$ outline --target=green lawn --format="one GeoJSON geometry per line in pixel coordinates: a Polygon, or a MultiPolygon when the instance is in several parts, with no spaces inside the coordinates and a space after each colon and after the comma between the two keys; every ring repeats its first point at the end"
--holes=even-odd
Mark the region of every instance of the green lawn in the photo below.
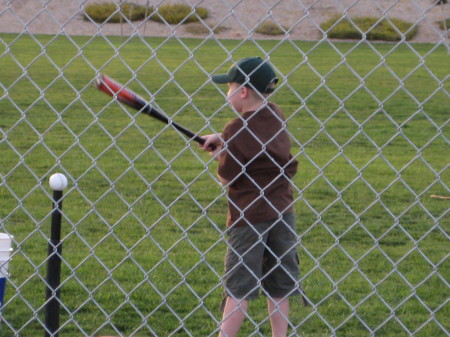
{"type": "MultiPolygon", "coordinates": [[[[64,197],[61,334],[66,337],[99,335],[148,336],[215,336],[220,315],[222,262],[226,247],[223,234],[226,211],[225,191],[215,178],[216,163],[174,129],[125,108],[91,86],[98,72],[105,73],[135,90],[181,124],[202,134],[220,130],[235,115],[225,104],[225,87],[216,88],[209,80],[209,73],[226,70],[232,59],[268,53],[280,76],[279,89],[272,99],[280,105],[286,115],[300,169],[294,180],[297,198],[296,208],[303,287],[313,305],[306,308],[294,301],[291,314],[291,332],[305,337],[340,336],[350,337],[377,336],[442,336],[450,330],[449,283],[449,201],[429,198],[431,194],[449,195],[449,157],[450,59],[444,46],[425,44],[402,45],[280,41],[237,41],[104,38],[12,35],[0,34],[0,120],[1,230],[14,235],[15,243],[1,326],[0,336],[41,336],[43,332],[47,239],[50,231],[51,197],[47,179],[55,172],[65,173],[70,181],[64,197]]],[[[271,335],[263,298],[253,303],[241,336],[251,336],[257,324],[262,335],[271,335]]]]}

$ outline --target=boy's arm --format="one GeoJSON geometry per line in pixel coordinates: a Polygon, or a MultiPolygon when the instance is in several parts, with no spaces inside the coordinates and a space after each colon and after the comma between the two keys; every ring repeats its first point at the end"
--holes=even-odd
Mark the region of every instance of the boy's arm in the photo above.
{"type": "MultiPolygon", "coordinates": [[[[207,141],[202,145],[199,144],[200,148],[211,153],[209,155],[217,160],[219,159],[217,155],[222,149],[223,147],[222,136],[221,132],[220,134],[213,134],[201,136],[207,141]],[[209,146],[211,144],[215,145],[215,150],[211,151],[211,150],[209,146]]],[[[217,175],[217,176],[222,185],[224,185],[224,186],[228,185],[230,181],[227,179],[218,174],[217,175]]]]}
{"type": "Polygon", "coordinates": [[[218,174],[218,176],[217,174],[219,180],[221,183],[221,184],[225,186],[229,184],[230,181],[225,178],[224,178],[218,174]]]}
{"type": "Polygon", "coordinates": [[[222,134],[220,133],[218,134],[212,134],[201,136],[205,139],[205,143],[202,145],[198,144],[201,149],[209,152],[211,157],[215,158],[217,161],[217,154],[221,151],[223,147],[222,134]],[[215,148],[212,152],[210,146],[211,144],[215,146],[215,148]]]}

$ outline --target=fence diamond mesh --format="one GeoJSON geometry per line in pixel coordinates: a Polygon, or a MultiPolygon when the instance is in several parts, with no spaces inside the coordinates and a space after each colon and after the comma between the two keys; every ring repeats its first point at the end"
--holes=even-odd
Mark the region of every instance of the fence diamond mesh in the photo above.
{"type": "MultiPolygon", "coordinates": [[[[0,132],[0,164],[1,232],[13,235],[11,254],[0,263],[8,266],[4,299],[0,311],[0,336],[62,335],[67,336],[217,336],[222,318],[223,257],[228,246],[227,211],[227,189],[216,176],[217,162],[172,126],[177,122],[200,134],[220,133],[227,122],[238,115],[227,102],[225,88],[212,82],[211,75],[223,72],[241,57],[258,55],[274,64],[279,80],[275,93],[269,97],[284,110],[294,158],[300,163],[292,183],[295,194],[296,248],[300,261],[302,297],[291,299],[288,336],[450,336],[449,196],[449,112],[450,108],[448,27],[450,6],[445,0],[184,0],[174,1],[2,0],[0,4],[0,132]],[[150,119],[94,89],[94,81],[104,72],[141,95],[169,118],[168,126],[150,119]],[[47,181],[56,171],[65,174],[69,183],[63,197],[61,242],[46,252],[50,238],[53,197],[47,181]],[[51,256],[57,254],[61,261],[60,286],[50,294],[59,304],[58,329],[52,332],[46,323],[46,269],[51,256]],[[112,11],[101,19],[87,9],[93,4],[111,4],[112,11]],[[179,8],[172,5],[185,5],[188,13],[177,23],[172,21],[179,8]]],[[[270,336],[270,318],[263,297],[251,302],[240,336],[270,336]]]]}

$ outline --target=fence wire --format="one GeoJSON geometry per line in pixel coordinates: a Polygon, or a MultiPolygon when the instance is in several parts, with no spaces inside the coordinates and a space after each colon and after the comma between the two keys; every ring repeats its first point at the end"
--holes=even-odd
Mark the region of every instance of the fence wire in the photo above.
{"type": "MultiPolygon", "coordinates": [[[[449,233],[449,71],[448,22],[450,6],[446,1],[418,0],[244,0],[178,1],[136,0],[132,3],[146,7],[144,19],[133,21],[122,12],[129,1],[112,0],[118,23],[96,23],[92,17],[84,17],[87,6],[98,1],[4,0],[0,3],[0,73],[1,154],[0,164],[1,231],[14,236],[4,301],[1,310],[0,336],[34,336],[45,333],[45,277],[52,197],[47,182],[50,175],[61,171],[70,181],[63,200],[63,240],[59,334],[69,336],[213,336],[219,332],[224,256],[227,245],[226,190],[215,177],[216,163],[170,126],[141,120],[138,114],[93,90],[92,84],[99,74],[109,70],[149,99],[152,105],[167,113],[171,121],[197,126],[199,134],[220,132],[227,120],[236,117],[226,102],[222,88],[211,82],[211,77],[250,52],[272,61],[281,80],[273,99],[286,111],[288,130],[300,168],[293,182],[297,220],[297,249],[301,263],[301,284],[308,307],[292,302],[289,323],[289,336],[450,336],[449,233]],[[387,22],[400,39],[389,44],[371,40],[376,23],[364,29],[356,19],[363,16],[387,22]],[[197,22],[174,24],[160,14],[167,4],[186,4],[197,22]],[[346,43],[330,36],[344,20],[361,35],[346,43]],[[282,30],[278,36],[267,35],[259,29],[267,22],[282,30]],[[409,29],[398,28],[396,18],[413,22],[409,29]],[[195,11],[202,7],[209,11],[204,19],[195,11]],[[334,17],[338,20],[326,29],[323,22],[334,17]],[[406,35],[418,29],[412,40],[406,35]]],[[[241,335],[264,336],[270,335],[269,317],[260,304],[252,305],[241,335]]]]}

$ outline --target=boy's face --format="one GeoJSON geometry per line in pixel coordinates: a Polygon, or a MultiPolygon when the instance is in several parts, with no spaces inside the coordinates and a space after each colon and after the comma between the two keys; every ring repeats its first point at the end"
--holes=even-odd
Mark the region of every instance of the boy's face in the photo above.
{"type": "Polygon", "coordinates": [[[235,82],[228,83],[228,85],[229,89],[227,95],[228,100],[232,106],[236,111],[241,112],[242,108],[242,101],[241,92],[244,87],[240,84],[235,82]]]}

